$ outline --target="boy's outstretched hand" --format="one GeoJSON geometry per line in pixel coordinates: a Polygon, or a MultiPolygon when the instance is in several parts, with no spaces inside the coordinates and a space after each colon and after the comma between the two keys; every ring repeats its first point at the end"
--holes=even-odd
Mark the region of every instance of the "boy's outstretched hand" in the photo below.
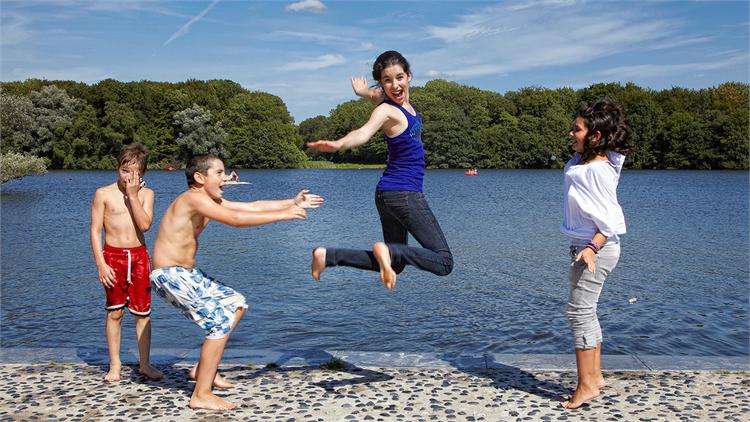
{"type": "Polygon", "coordinates": [[[304,209],[311,208],[318,208],[324,203],[324,199],[320,196],[315,194],[310,194],[308,189],[304,189],[297,194],[294,199],[294,204],[299,207],[304,209]]]}
{"type": "Polygon", "coordinates": [[[306,210],[297,205],[293,205],[286,210],[287,216],[286,220],[302,220],[306,219],[307,215],[306,210]]]}

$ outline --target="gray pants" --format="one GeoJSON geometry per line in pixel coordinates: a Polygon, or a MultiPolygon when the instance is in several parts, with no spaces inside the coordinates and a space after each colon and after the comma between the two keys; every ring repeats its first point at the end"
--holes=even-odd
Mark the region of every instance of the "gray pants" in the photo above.
{"type": "Polygon", "coordinates": [[[617,264],[620,254],[620,243],[605,244],[596,256],[596,267],[595,272],[589,272],[583,260],[576,262],[575,257],[586,245],[575,242],[570,245],[571,261],[569,272],[570,292],[566,312],[567,317],[570,322],[575,349],[589,349],[594,348],[603,341],[602,333],[597,316],[597,304],[605,279],[617,264]]]}

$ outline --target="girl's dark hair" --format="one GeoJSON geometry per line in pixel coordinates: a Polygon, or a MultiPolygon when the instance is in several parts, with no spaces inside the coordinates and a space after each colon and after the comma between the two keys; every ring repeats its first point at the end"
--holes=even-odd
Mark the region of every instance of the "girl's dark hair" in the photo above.
{"type": "Polygon", "coordinates": [[[218,157],[211,154],[203,154],[199,155],[194,155],[189,158],[186,164],[185,170],[188,186],[193,186],[196,182],[194,178],[194,173],[198,172],[203,174],[207,174],[209,168],[214,160],[222,160],[218,157]]]}
{"type": "Polygon", "coordinates": [[[582,107],[577,113],[576,118],[580,117],[584,120],[587,130],[581,162],[585,162],[606,151],[611,150],[626,155],[630,153],[632,148],[630,141],[631,131],[625,122],[623,109],[617,102],[605,97],[590,105],[582,107]],[[592,145],[591,141],[597,131],[602,135],[597,143],[592,145]]]}
{"type": "Polygon", "coordinates": [[[397,51],[390,50],[385,52],[384,52],[378,56],[373,64],[372,76],[379,85],[383,70],[394,65],[401,65],[404,71],[409,75],[411,75],[410,67],[408,61],[397,51]]]}

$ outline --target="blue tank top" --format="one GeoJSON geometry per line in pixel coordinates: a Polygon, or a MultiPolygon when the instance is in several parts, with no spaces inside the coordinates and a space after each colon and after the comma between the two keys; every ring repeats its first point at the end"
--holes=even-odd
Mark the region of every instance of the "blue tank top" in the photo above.
{"type": "Polygon", "coordinates": [[[408,124],[405,130],[400,134],[394,137],[384,136],[387,147],[387,163],[384,171],[377,186],[377,191],[410,191],[421,192],[425,166],[424,153],[421,136],[422,123],[418,113],[415,117],[400,105],[386,98],[385,102],[398,108],[406,117],[408,124]]]}

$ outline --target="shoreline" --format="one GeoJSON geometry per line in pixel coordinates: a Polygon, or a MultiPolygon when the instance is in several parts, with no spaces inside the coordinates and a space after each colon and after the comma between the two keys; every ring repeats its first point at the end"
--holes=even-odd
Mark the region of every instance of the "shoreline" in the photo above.
{"type": "MultiPolygon", "coordinates": [[[[222,364],[239,364],[257,366],[274,365],[280,367],[319,366],[335,360],[359,367],[388,368],[465,369],[511,369],[551,371],[575,371],[575,354],[516,354],[482,353],[472,354],[442,353],[390,352],[324,350],[281,350],[234,348],[230,345],[223,354],[222,364]]],[[[731,371],[750,372],[750,356],[679,356],[657,355],[602,355],[602,369],[624,371],[731,371]]],[[[18,364],[107,365],[109,360],[107,347],[86,347],[74,348],[0,348],[0,365],[18,364]]],[[[156,348],[151,350],[151,362],[157,365],[197,364],[200,348],[156,348]]],[[[124,365],[138,364],[138,352],[136,348],[123,348],[120,355],[124,365]]]]}

